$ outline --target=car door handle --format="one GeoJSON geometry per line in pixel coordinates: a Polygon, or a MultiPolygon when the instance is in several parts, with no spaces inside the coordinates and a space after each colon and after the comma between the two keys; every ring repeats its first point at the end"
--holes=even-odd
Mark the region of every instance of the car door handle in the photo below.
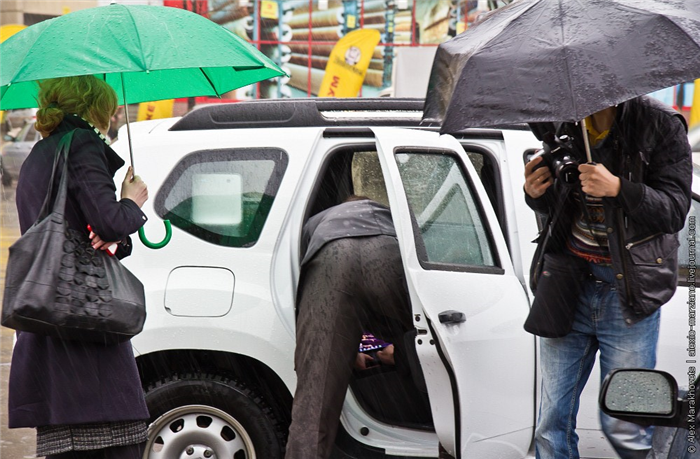
{"type": "Polygon", "coordinates": [[[438,315],[440,323],[447,324],[456,324],[461,323],[466,321],[466,317],[464,313],[457,311],[453,310],[449,310],[440,313],[438,315]]]}

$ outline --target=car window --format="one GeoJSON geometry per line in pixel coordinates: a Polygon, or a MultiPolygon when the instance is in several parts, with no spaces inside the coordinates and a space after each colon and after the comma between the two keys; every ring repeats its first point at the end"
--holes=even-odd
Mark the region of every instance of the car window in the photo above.
{"type": "Polygon", "coordinates": [[[386,187],[382,173],[377,151],[359,151],[354,153],[351,165],[351,169],[353,185],[353,194],[360,196],[365,196],[388,207],[389,204],[386,187]]]}
{"type": "Polygon", "coordinates": [[[498,183],[496,182],[497,178],[497,173],[493,166],[491,159],[482,152],[476,151],[471,151],[464,148],[467,155],[475,169],[479,178],[484,186],[490,201],[495,210],[500,207],[497,197],[497,193],[498,183]]]}
{"type": "Polygon", "coordinates": [[[679,234],[680,245],[678,250],[679,270],[678,282],[682,285],[694,284],[696,275],[695,271],[692,271],[692,279],[689,279],[690,270],[696,268],[695,251],[695,242],[698,230],[695,226],[698,224],[697,217],[700,213],[700,203],[694,198],[691,202],[691,206],[687,216],[685,225],[683,229],[679,234]]]}
{"type": "Polygon", "coordinates": [[[41,140],[40,135],[36,130],[33,123],[28,123],[26,127],[24,128],[22,133],[18,137],[18,139],[25,142],[36,142],[41,140]]]}
{"type": "Polygon", "coordinates": [[[502,232],[510,251],[510,239],[508,230],[506,214],[504,208],[502,187],[498,163],[493,155],[485,150],[479,149],[473,146],[467,146],[463,145],[467,154],[479,177],[498,219],[502,232]]]}
{"type": "Polygon", "coordinates": [[[199,238],[215,244],[230,247],[250,247],[258,240],[275,197],[287,164],[287,153],[277,149],[241,149],[237,150],[214,150],[194,152],[183,158],[171,172],[158,192],[154,205],[156,212],[161,218],[170,220],[173,225],[199,238]]]}
{"type": "Polygon", "coordinates": [[[456,266],[480,266],[495,267],[496,263],[487,229],[469,183],[459,165],[458,158],[447,154],[402,152],[395,155],[410,208],[415,219],[416,237],[420,238],[416,243],[419,259],[426,269],[451,269],[456,266]]]}

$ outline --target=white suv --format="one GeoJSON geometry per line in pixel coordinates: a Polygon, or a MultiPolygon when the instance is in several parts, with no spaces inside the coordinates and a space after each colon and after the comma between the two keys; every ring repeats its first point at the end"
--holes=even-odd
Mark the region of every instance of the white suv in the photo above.
{"type": "MultiPolygon", "coordinates": [[[[529,311],[528,271],[539,223],[522,198],[523,157],[541,145],[526,127],[468,130],[453,136],[438,134],[435,128],[420,125],[423,101],[394,99],[371,100],[292,99],[205,106],[181,118],[134,123],[132,132],[136,170],[148,184],[152,195],[144,210],[152,217],[144,230],[149,240],[163,237],[161,218],[173,222],[172,240],[162,249],[152,250],[138,243],[125,264],[143,281],[147,294],[148,317],[144,331],[133,340],[152,420],[148,457],[282,458],[296,380],[293,365],[295,342],[295,294],[299,272],[299,242],[302,225],[311,215],[340,202],[351,193],[365,195],[390,206],[397,232],[411,297],[415,331],[405,338],[414,348],[412,382],[405,382],[389,366],[355,373],[345,401],[334,458],[438,457],[438,443],[455,458],[521,458],[531,456],[538,397],[536,339],[521,327],[529,311]]],[[[686,284],[663,309],[658,366],[680,379],[687,371],[688,289],[686,284]]],[[[578,421],[581,451],[585,457],[610,457],[614,455],[599,429],[597,400],[599,373],[597,367],[583,396],[578,421]]],[[[681,236],[681,280],[685,280],[689,262],[687,233],[681,236]]],[[[126,160],[129,154],[125,140],[114,146],[126,160]]],[[[695,195],[691,216],[700,208],[695,195]]]]}

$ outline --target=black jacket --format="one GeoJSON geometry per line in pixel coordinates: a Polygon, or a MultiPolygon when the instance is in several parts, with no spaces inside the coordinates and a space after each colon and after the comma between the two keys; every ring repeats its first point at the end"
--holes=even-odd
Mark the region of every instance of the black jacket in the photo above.
{"type": "MultiPolygon", "coordinates": [[[[675,291],[677,282],[677,250],[679,243],[677,234],[684,226],[691,199],[692,169],[691,151],[687,138],[687,127],[681,115],[652,98],[644,96],[626,102],[618,107],[615,121],[609,135],[592,150],[593,161],[601,162],[614,174],[621,178],[621,188],[618,197],[603,199],[609,246],[623,315],[628,323],[635,323],[650,315],[669,300],[675,291]]],[[[575,204],[571,187],[557,182],[541,198],[533,199],[526,194],[526,201],[531,208],[540,213],[552,214],[558,206],[563,206],[561,214],[552,225],[551,232],[545,229],[538,239],[545,252],[557,252],[563,250],[570,235],[573,219],[579,207],[575,204]]],[[[586,162],[580,126],[564,122],[556,128],[558,135],[567,134],[574,138],[576,147],[574,154],[581,163],[586,162]]]]}
{"type": "MultiPolygon", "coordinates": [[[[116,189],[113,178],[116,171],[124,165],[124,161],[101,139],[85,121],[72,115],[66,115],[63,121],[50,136],[37,143],[23,165],[17,187],[16,198],[21,232],[24,233],[35,221],[47,192],[55,153],[60,139],[69,131],[77,128],[71,144],[68,169],[69,174],[67,203],[65,217],[69,227],[87,234],[87,223],[106,241],[120,241],[136,231],[142,226],[146,219],[136,203],[128,199],[115,200],[116,189]]],[[[58,172],[51,195],[56,196],[62,168],[62,160],[58,166],[58,172]]]]}
{"type": "MultiPolygon", "coordinates": [[[[116,345],[104,345],[61,340],[37,334],[23,332],[18,334],[18,339],[13,351],[9,382],[9,424],[10,428],[141,420],[149,417],[131,343],[127,341],[116,345]]],[[[116,200],[113,174],[124,163],[83,120],[67,114],[65,119],[50,136],[37,143],[23,165],[17,185],[16,196],[22,234],[34,223],[46,195],[58,142],[64,134],[76,128],[69,155],[69,185],[65,217],[70,227],[87,234],[88,222],[105,241],[118,241],[139,229],[146,217],[134,202],[128,199],[116,200]]]]}

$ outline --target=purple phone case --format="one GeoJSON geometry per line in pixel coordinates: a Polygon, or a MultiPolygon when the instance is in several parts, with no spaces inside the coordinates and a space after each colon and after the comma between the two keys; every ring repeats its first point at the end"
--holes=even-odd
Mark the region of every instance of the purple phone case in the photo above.
{"type": "Polygon", "coordinates": [[[382,349],[392,344],[375,337],[374,335],[368,332],[363,332],[362,339],[359,348],[359,352],[367,352],[382,349]]]}

